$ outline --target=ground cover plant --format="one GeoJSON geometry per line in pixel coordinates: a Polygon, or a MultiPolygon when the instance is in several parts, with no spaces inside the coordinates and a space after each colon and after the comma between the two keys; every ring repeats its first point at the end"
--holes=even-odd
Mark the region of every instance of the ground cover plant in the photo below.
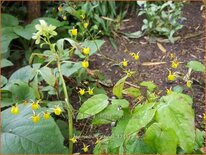
{"type": "Polygon", "coordinates": [[[15,9],[11,11],[6,9],[11,3],[4,2],[2,20],[1,97],[2,139],[1,154],[70,154],[74,153],[89,154],[204,154],[205,117],[204,106],[204,83],[205,66],[203,62],[204,54],[204,24],[205,16],[203,2],[147,2],[141,1],[128,3],[118,2],[58,2],[45,2],[39,3],[42,8],[41,12],[42,16],[25,22],[26,2],[19,4],[22,9],[16,11],[22,13],[21,17],[14,15],[15,9]]]}

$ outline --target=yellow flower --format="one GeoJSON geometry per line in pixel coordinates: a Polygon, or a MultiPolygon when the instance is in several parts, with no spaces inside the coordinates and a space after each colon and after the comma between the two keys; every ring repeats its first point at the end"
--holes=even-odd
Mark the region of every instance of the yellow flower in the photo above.
{"type": "Polygon", "coordinates": [[[204,114],[203,113],[204,122],[206,122],[206,115],[204,114]]]}
{"type": "Polygon", "coordinates": [[[88,81],[84,81],[84,84],[88,85],[90,83],[88,81]]]}
{"type": "Polygon", "coordinates": [[[176,57],[177,56],[173,53],[170,54],[170,59],[172,59],[176,57]]]}
{"type": "Polygon", "coordinates": [[[100,141],[101,143],[100,138],[97,138],[95,143],[96,145],[100,143],[100,141]]]}
{"type": "Polygon", "coordinates": [[[40,120],[40,119],[39,115],[34,114],[32,117],[32,121],[35,123],[39,122],[40,120]]]}
{"type": "Polygon", "coordinates": [[[89,67],[89,62],[84,60],[82,63],[82,67],[87,68],[89,67]]]}
{"type": "Polygon", "coordinates": [[[77,139],[74,137],[69,140],[73,143],[77,143],[77,139]]]}
{"type": "Polygon", "coordinates": [[[88,46],[87,48],[83,48],[82,51],[83,54],[85,55],[89,55],[90,49],[88,46]]]}
{"type": "Polygon", "coordinates": [[[122,62],[122,65],[125,67],[129,66],[128,65],[128,61],[125,60],[125,58],[122,62]]]}
{"type": "Polygon", "coordinates": [[[63,20],[67,21],[65,20],[67,20],[67,16],[63,16],[63,18],[62,16],[63,20]]]}
{"type": "Polygon", "coordinates": [[[37,110],[39,107],[39,103],[38,105],[39,101],[39,99],[37,102],[33,102],[32,105],[31,105],[33,110],[37,110]]]}
{"type": "Polygon", "coordinates": [[[84,95],[85,93],[85,89],[81,89],[80,87],[79,93],[80,95],[84,95]]]}
{"type": "Polygon", "coordinates": [[[19,109],[17,105],[13,106],[11,108],[11,113],[14,114],[18,114],[19,113],[19,109]]]}
{"type": "Polygon", "coordinates": [[[173,60],[175,61],[172,61],[171,67],[173,68],[177,68],[179,66],[179,62],[177,60],[173,60]]]}
{"type": "Polygon", "coordinates": [[[170,70],[169,73],[168,77],[167,77],[169,81],[174,81],[175,80],[175,76],[170,70]]]}
{"type": "Polygon", "coordinates": [[[171,87],[170,89],[166,89],[167,96],[168,94],[169,96],[172,92],[171,87]]]}
{"type": "Polygon", "coordinates": [[[88,22],[84,22],[83,25],[86,30],[89,24],[88,22]]]}
{"type": "Polygon", "coordinates": [[[87,145],[83,144],[83,148],[82,149],[85,153],[89,151],[88,150],[89,145],[85,146],[87,145]]]}
{"type": "Polygon", "coordinates": [[[59,6],[58,9],[59,12],[62,12],[63,8],[62,10],[62,6],[59,6]]]}
{"type": "Polygon", "coordinates": [[[55,115],[60,115],[62,111],[60,107],[57,106],[54,110],[55,115]]]}
{"type": "Polygon", "coordinates": [[[134,54],[133,57],[136,61],[137,60],[139,59],[139,54],[137,53],[138,54],[134,54]]]}
{"type": "Polygon", "coordinates": [[[189,80],[186,82],[186,86],[189,88],[191,88],[192,82],[193,81],[189,80]]]}
{"type": "Polygon", "coordinates": [[[91,89],[90,87],[87,92],[88,92],[89,95],[93,95],[94,92],[93,91],[94,88],[91,89]]]}
{"type": "Polygon", "coordinates": [[[72,28],[74,29],[70,30],[70,31],[73,36],[77,36],[77,29],[72,28]]]}
{"type": "Polygon", "coordinates": [[[134,52],[130,52],[129,55],[133,57],[135,54],[134,52]]]}
{"type": "Polygon", "coordinates": [[[43,117],[46,121],[47,120],[50,118],[50,113],[49,112],[45,112],[43,115],[43,117]]]}
{"type": "Polygon", "coordinates": [[[81,14],[83,15],[80,15],[82,19],[85,19],[85,14],[81,14]]]}

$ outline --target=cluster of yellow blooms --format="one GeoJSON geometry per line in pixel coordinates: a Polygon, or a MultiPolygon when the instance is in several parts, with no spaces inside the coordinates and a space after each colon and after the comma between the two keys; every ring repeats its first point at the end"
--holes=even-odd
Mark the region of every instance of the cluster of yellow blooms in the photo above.
{"type": "MultiPolygon", "coordinates": [[[[31,106],[31,107],[33,111],[33,116],[31,117],[33,122],[36,123],[40,121],[40,114],[37,114],[34,112],[40,108],[39,104],[40,100],[36,100],[38,101],[32,103],[31,106]]],[[[17,104],[15,106],[14,104],[11,108],[11,114],[19,114],[19,108],[17,104]]],[[[60,115],[62,112],[61,108],[58,106],[54,107],[56,108],[52,108],[55,115],[60,115]]],[[[43,112],[43,116],[44,120],[47,120],[51,117],[50,112],[46,111],[47,112],[43,112]]]]}
{"type": "MultiPolygon", "coordinates": [[[[134,58],[134,60],[139,60],[139,52],[137,53],[131,52],[128,54],[134,58]]],[[[121,63],[123,67],[127,67],[128,65],[128,61],[125,59],[123,59],[123,61],[121,63]]],[[[125,54],[127,51],[128,50],[124,50],[125,54]]]]}
{"type": "Polygon", "coordinates": [[[93,90],[94,88],[91,89],[90,86],[86,92],[85,89],[80,88],[79,90],[79,94],[82,95],[83,95],[87,92],[89,95],[93,95],[94,94],[93,90]]]}

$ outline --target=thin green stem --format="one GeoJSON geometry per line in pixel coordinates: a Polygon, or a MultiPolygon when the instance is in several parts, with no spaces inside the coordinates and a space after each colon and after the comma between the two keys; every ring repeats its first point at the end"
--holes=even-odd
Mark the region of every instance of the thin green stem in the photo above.
{"type": "Polygon", "coordinates": [[[58,56],[57,65],[59,74],[61,82],[62,82],[63,90],[65,97],[66,106],[68,115],[68,125],[69,139],[69,154],[72,154],[73,152],[73,144],[71,140],[70,139],[74,138],[73,137],[73,111],[72,113],[73,109],[70,103],[69,104],[69,99],[67,90],[66,86],[61,70],[59,57],[58,56]]]}

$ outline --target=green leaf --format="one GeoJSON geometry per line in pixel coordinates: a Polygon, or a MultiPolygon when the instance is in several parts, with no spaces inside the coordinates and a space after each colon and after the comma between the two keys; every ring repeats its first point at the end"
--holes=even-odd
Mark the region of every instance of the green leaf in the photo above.
{"type": "MultiPolygon", "coordinates": [[[[80,44],[82,48],[85,47],[89,47],[90,49],[90,51],[89,56],[90,56],[97,52],[98,50],[99,49],[100,49],[102,45],[103,45],[105,41],[103,40],[95,40],[89,41],[91,40],[87,40],[82,43],[80,43],[80,44]]],[[[81,58],[85,58],[85,56],[81,53],[80,49],[76,49],[75,54],[79,56],[81,58]]]]}
{"type": "Polygon", "coordinates": [[[126,149],[125,154],[154,154],[156,153],[151,147],[146,144],[145,143],[143,139],[140,139],[135,136],[132,137],[126,142],[125,151],[126,149]]]}
{"type": "Polygon", "coordinates": [[[47,67],[44,67],[39,70],[39,71],[42,77],[49,85],[54,86],[56,81],[56,78],[53,73],[51,69],[47,67]]]}
{"type": "Polygon", "coordinates": [[[118,110],[118,106],[116,105],[110,105],[108,106],[102,111],[96,115],[95,116],[92,122],[92,124],[97,125],[104,124],[108,124],[115,121],[119,119],[123,116],[123,110],[118,110]]]}
{"type": "Polygon", "coordinates": [[[11,87],[12,96],[13,98],[13,102],[17,102],[21,103],[24,100],[35,100],[36,96],[35,94],[35,90],[32,87],[28,86],[29,85],[25,82],[19,81],[18,82],[16,81],[11,87]]]}
{"type": "Polygon", "coordinates": [[[19,37],[20,36],[16,35],[13,31],[13,28],[11,27],[4,27],[6,28],[2,28],[2,54],[4,54],[4,57],[8,57],[9,56],[5,54],[8,52],[10,43],[11,43],[11,41],[19,37]]]}
{"type": "Polygon", "coordinates": [[[199,129],[196,129],[195,143],[195,150],[197,150],[203,147],[204,147],[204,134],[205,136],[204,131],[200,131],[199,129]]]}
{"type": "Polygon", "coordinates": [[[137,97],[141,95],[141,91],[138,89],[133,87],[129,87],[129,88],[123,90],[123,94],[125,94],[131,97],[137,97]]]}
{"type": "Polygon", "coordinates": [[[182,93],[184,89],[182,89],[184,88],[178,85],[174,87],[173,90],[174,92],[178,93],[182,93]]]}
{"type": "Polygon", "coordinates": [[[1,90],[1,105],[2,109],[4,107],[6,107],[13,104],[12,93],[10,91],[6,90],[1,90]]]}
{"type": "Polygon", "coordinates": [[[148,88],[148,90],[152,92],[157,86],[151,81],[144,81],[140,83],[140,86],[144,86],[148,88]]]}
{"type": "Polygon", "coordinates": [[[137,32],[129,33],[123,33],[129,38],[133,38],[133,39],[142,37],[144,34],[143,35],[142,31],[135,31],[137,32]]]}
{"type": "Polygon", "coordinates": [[[123,99],[112,99],[112,102],[111,100],[112,105],[119,106],[121,106],[123,108],[128,108],[129,106],[129,102],[127,100],[123,99]]]}
{"type": "Polygon", "coordinates": [[[1,17],[1,22],[3,29],[5,27],[9,27],[16,26],[20,23],[19,22],[17,18],[9,14],[2,14],[1,17]]]}
{"type": "Polygon", "coordinates": [[[36,32],[35,25],[36,24],[28,24],[30,25],[26,25],[24,29],[22,26],[17,26],[13,28],[14,32],[18,35],[22,37],[27,40],[30,40],[32,37],[34,32],[35,33],[36,32]]]}
{"type": "Polygon", "coordinates": [[[122,98],[122,95],[124,84],[127,78],[127,76],[124,77],[117,82],[113,88],[113,94],[119,98],[122,98]]]}
{"type": "Polygon", "coordinates": [[[8,67],[9,66],[13,66],[13,63],[10,61],[6,59],[2,59],[1,62],[1,68],[8,67]]]}
{"type": "Polygon", "coordinates": [[[33,68],[30,66],[29,65],[21,68],[14,72],[9,79],[9,82],[13,82],[19,80],[27,82],[29,82],[29,80],[31,80],[36,74],[37,70],[40,66],[40,64],[33,64],[33,68]]]}
{"type": "Polygon", "coordinates": [[[108,138],[103,138],[105,139],[101,140],[101,142],[96,145],[95,146],[94,150],[93,151],[94,154],[108,154],[108,138]]]}
{"type": "Polygon", "coordinates": [[[109,102],[108,101],[108,97],[106,95],[102,94],[97,94],[99,95],[95,95],[83,103],[79,110],[79,112],[77,116],[77,119],[82,119],[87,118],[96,114],[100,112],[106,108],[109,102]]]}
{"type": "Polygon", "coordinates": [[[20,113],[17,115],[12,115],[10,112],[11,108],[8,109],[2,112],[2,132],[1,136],[2,148],[2,154],[56,154],[67,153],[67,148],[63,145],[64,139],[58,127],[52,117],[48,120],[44,120],[40,117],[40,122],[36,123],[36,124],[32,122],[31,118],[30,118],[33,114],[31,107],[29,105],[27,106],[19,105],[20,113]]]}
{"type": "Polygon", "coordinates": [[[156,150],[158,154],[176,154],[177,145],[178,143],[178,139],[175,133],[172,129],[166,129],[161,127],[160,124],[156,123],[154,123],[148,128],[145,134],[144,141],[145,139],[145,143],[152,147],[156,150]]]}
{"type": "Polygon", "coordinates": [[[62,74],[67,77],[68,77],[75,73],[76,72],[81,68],[82,68],[81,63],[82,62],[75,62],[77,63],[71,62],[67,62],[61,65],[62,74]]]}
{"type": "Polygon", "coordinates": [[[5,86],[7,83],[7,78],[1,75],[0,76],[1,83],[0,86],[1,88],[5,86]]]}
{"type": "Polygon", "coordinates": [[[194,147],[195,140],[194,121],[194,112],[192,108],[192,100],[189,96],[182,94],[173,92],[171,95],[162,97],[158,106],[158,111],[157,109],[155,120],[161,124],[163,128],[170,128],[177,132],[176,133],[177,137],[178,137],[179,145],[182,149],[186,151],[186,153],[190,153],[193,151],[194,147]]]}
{"type": "Polygon", "coordinates": [[[201,72],[205,73],[205,67],[201,62],[197,61],[190,61],[189,63],[188,61],[187,67],[192,69],[192,70],[201,72]]]}
{"type": "Polygon", "coordinates": [[[126,126],[125,131],[125,135],[129,135],[135,133],[135,132],[139,132],[139,130],[146,126],[146,125],[152,121],[156,111],[156,107],[155,109],[154,107],[156,103],[155,102],[153,103],[145,103],[141,105],[138,105],[135,109],[134,113],[132,115],[131,119],[129,120],[127,125],[126,126]]]}

